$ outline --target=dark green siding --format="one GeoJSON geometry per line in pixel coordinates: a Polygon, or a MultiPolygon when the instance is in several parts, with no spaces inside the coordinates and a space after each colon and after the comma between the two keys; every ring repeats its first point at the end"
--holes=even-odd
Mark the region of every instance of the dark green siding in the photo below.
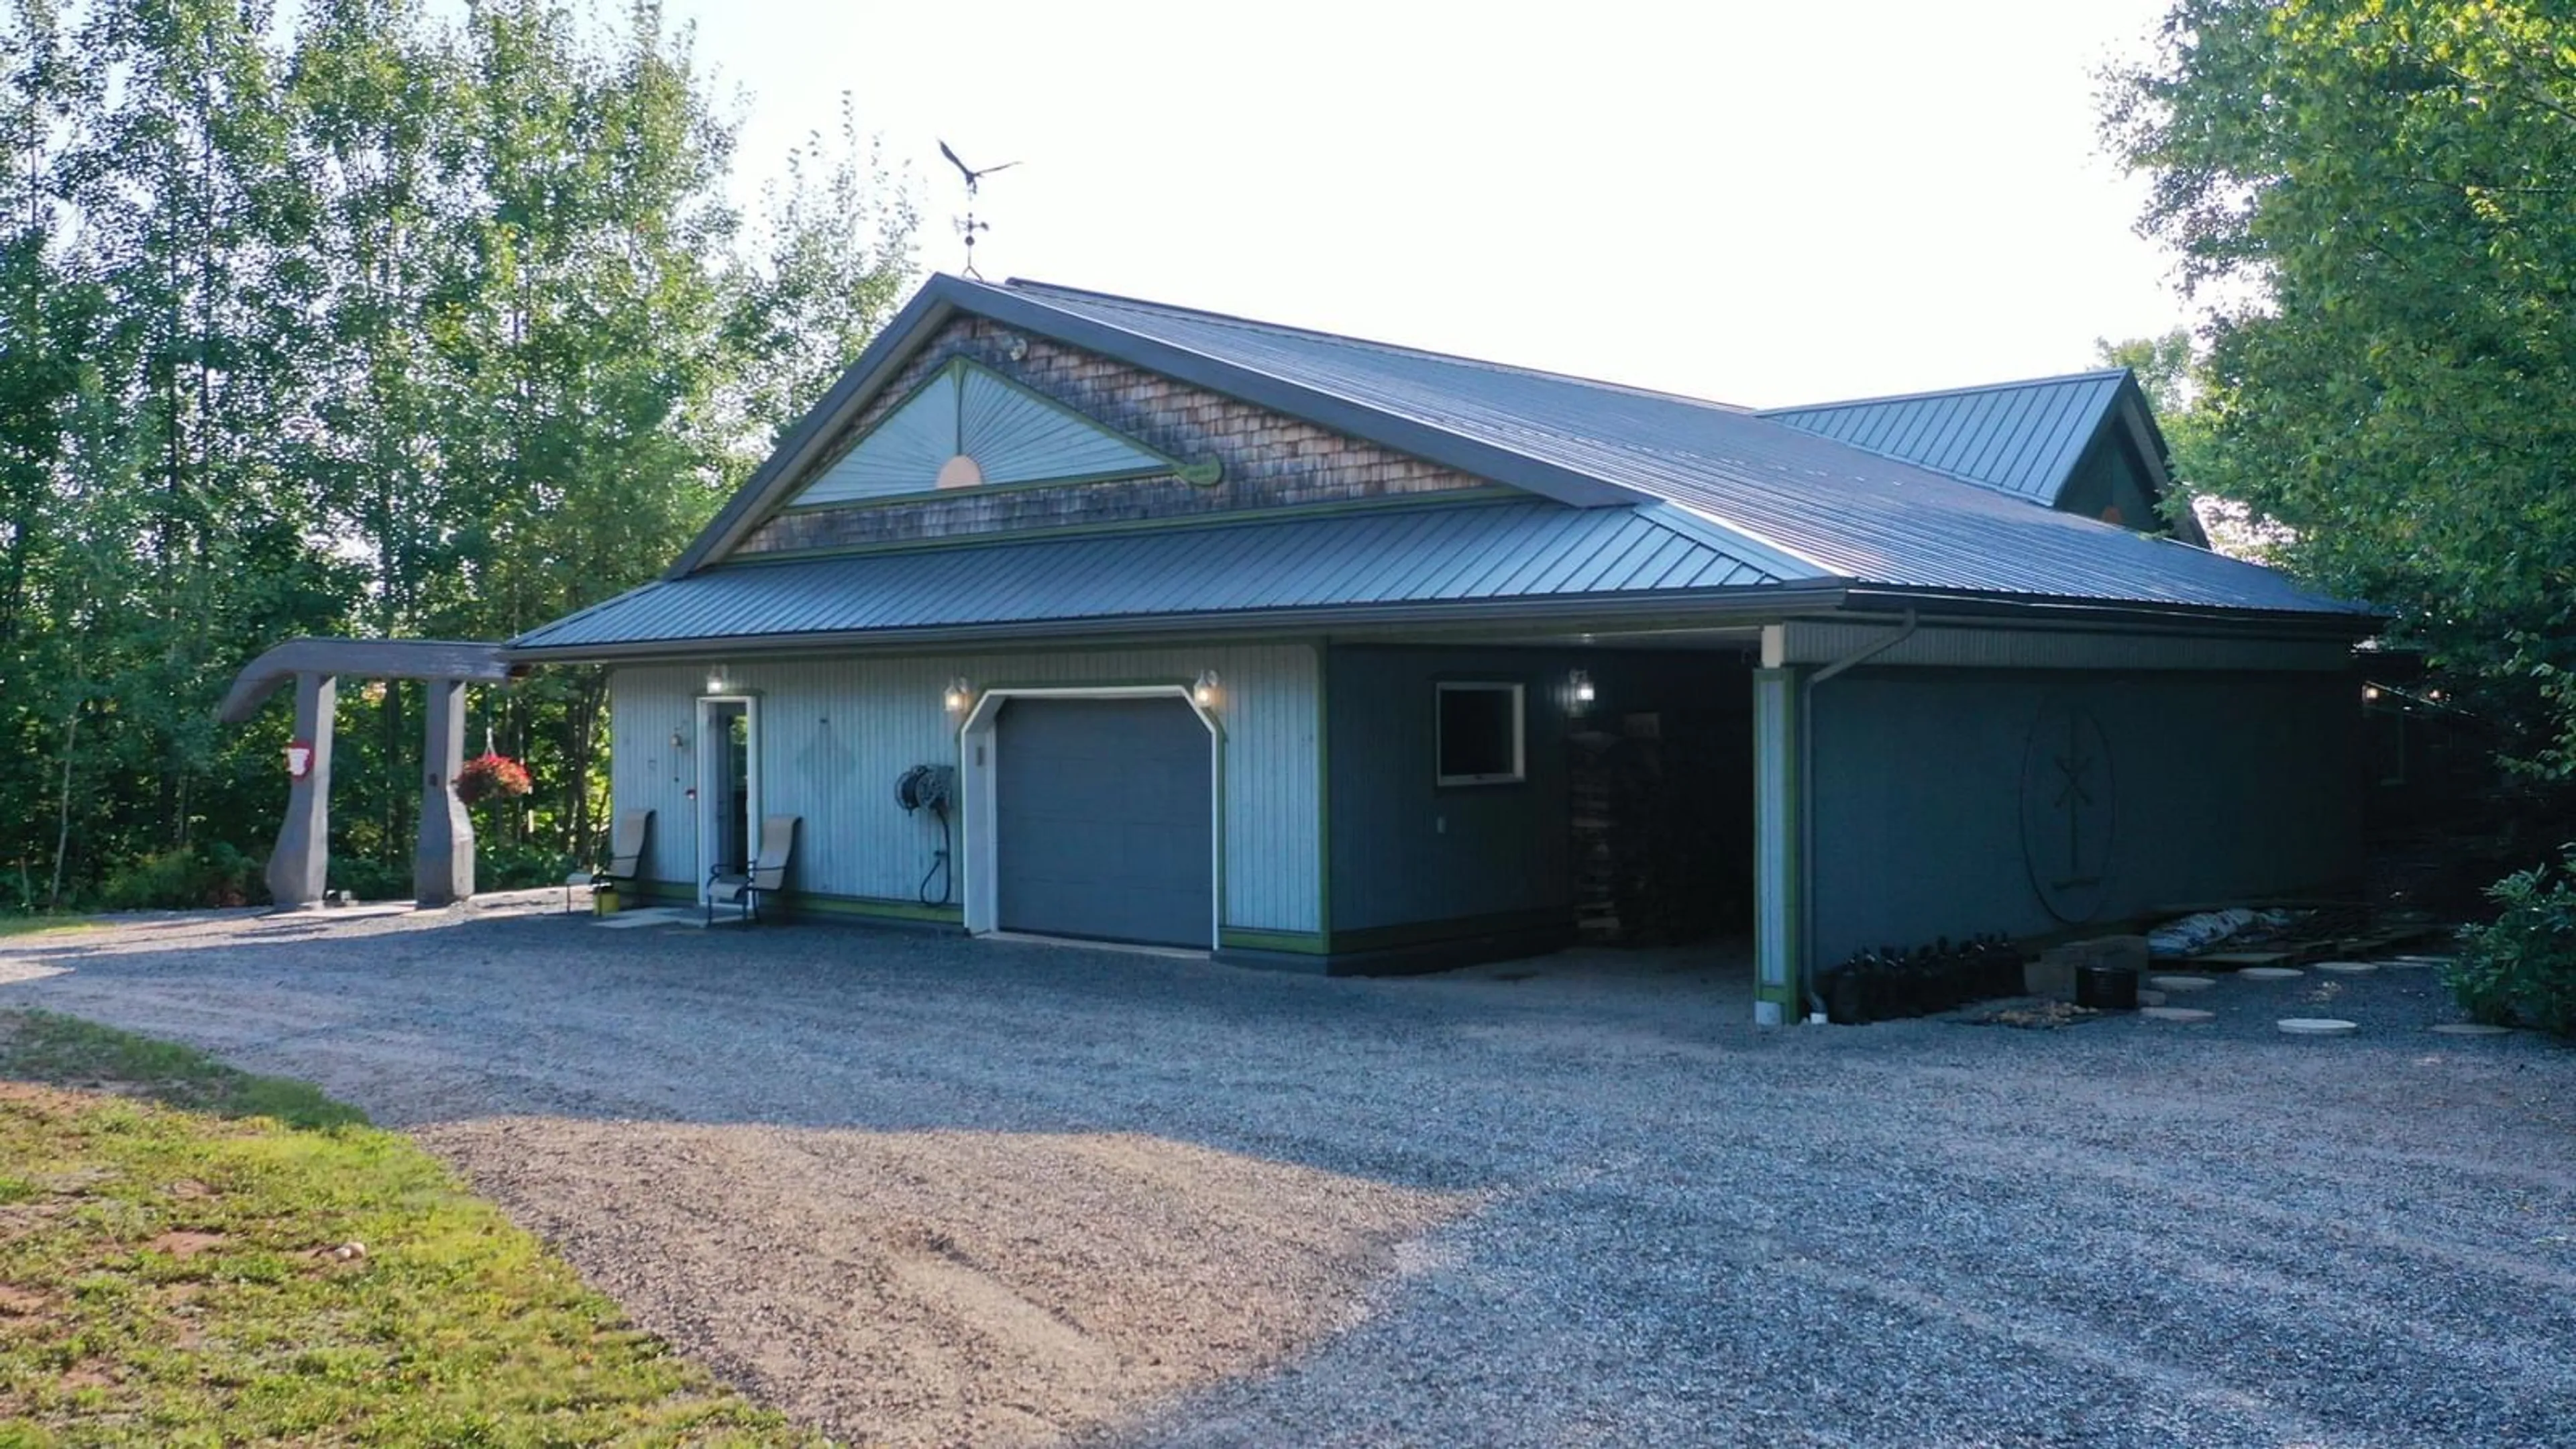
{"type": "MultiPolygon", "coordinates": [[[[1571,670],[1584,669],[1598,693],[1584,725],[1615,730],[1627,712],[1667,712],[1723,734],[1728,751],[1749,751],[1749,673],[1745,660],[1731,653],[1332,646],[1326,656],[1331,927],[1334,950],[1371,948],[1395,929],[1455,922],[1460,935],[1491,928],[1493,921],[1572,911],[1573,895],[1567,756],[1571,670]],[[1444,679],[1520,682],[1527,698],[1527,779],[1518,784],[1441,787],[1435,782],[1435,685],[1444,679]]],[[[1749,898],[1750,755],[1740,769],[1729,769],[1713,794],[1727,818],[1713,827],[1733,847],[1713,888],[1749,898]]]]}
{"type": "Polygon", "coordinates": [[[1327,660],[1332,813],[1331,898],[1335,934],[1413,923],[1571,906],[1564,750],[1565,709],[1557,686],[1575,665],[1563,656],[1541,651],[1334,647],[1327,660]],[[1518,682],[1527,688],[1527,778],[1521,783],[1440,788],[1436,783],[1435,684],[1443,679],[1518,682]]]}
{"type": "Polygon", "coordinates": [[[2085,778],[2111,802],[2110,844],[2092,919],[2113,920],[2149,910],[2211,902],[2319,893],[2356,884],[2362,868],[2358,682],[2344,675],[2093,674],[2089,673],[1861,670],[1818,686],[1812,706],[1815,964],[1828,968],[1863,946],[1907,946],[1989,930],[2029,935],[2065,929],[2035,886],[2025,813],[2046,819],[2062,782],[2047,754],[2032,758],[2034,725],[2077,709],[2098,723],[2109,759],[2085,778]],[[2026,790],[2026,765],[2043,788],[2026,790]]]}

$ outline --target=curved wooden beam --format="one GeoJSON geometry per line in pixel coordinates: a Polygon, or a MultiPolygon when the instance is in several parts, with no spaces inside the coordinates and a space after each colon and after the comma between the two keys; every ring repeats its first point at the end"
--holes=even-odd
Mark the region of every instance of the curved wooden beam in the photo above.
{"type": "Polygon", "coordinates": [[[241,671],[218,709],[218,721],[231,725],[248,721],[270,695],[301,675],[499,682],[523,675],[527,666],[506,662],[497,643],[425,640],[374,640],[309,637],[286,641],[264,652],[241,671]]]}

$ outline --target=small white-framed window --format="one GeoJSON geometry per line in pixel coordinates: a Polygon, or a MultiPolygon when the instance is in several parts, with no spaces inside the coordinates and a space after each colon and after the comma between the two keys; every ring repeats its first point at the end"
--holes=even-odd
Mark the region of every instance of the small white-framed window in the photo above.
{"type": "Polygon", "coordinates": [[[1437,784],[1444,786],[1522,782],[1526,769],[1525,690],[1521,683],[1441,681],[1436,686],[1437,784]]]}

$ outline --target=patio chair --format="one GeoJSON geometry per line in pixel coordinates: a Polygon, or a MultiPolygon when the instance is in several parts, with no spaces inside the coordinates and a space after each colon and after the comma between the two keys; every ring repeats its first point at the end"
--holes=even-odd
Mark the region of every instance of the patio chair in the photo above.
{"type": "Polygon", "coordinates": [[[652,809],[636,809],[622,812],[615,822],[606,863],[592,870],[571,872],[566,878],[566,910],[572,911],[572,888],[583,885],[597,886],[601,882],[632,884],[639,878],[641,861],[644,855],[654,814],[652,809]]]}
{"type": "Polygon", "coordinates": [[[801,817],[782,815],[763,819],[758,857],[747,866],[719,864],[710,874],[706,892],[707,924],[714,924],[716,906],[721,903],[737,906],[744,921],[757,921],[760,898],[782,891],[801,817]]]}

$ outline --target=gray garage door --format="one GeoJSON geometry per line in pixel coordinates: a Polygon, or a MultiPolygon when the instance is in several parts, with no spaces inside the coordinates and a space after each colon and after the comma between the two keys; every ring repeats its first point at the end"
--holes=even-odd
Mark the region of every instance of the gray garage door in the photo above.
{"type": "Polygon", "coordinates": [[[997,721],[997,909],[1004,930],[1204,948],[1211,944],[1213,913],[1210,735],[1193,711],[1177,698],[1136,700],[1014,700],[997,721]]]}

